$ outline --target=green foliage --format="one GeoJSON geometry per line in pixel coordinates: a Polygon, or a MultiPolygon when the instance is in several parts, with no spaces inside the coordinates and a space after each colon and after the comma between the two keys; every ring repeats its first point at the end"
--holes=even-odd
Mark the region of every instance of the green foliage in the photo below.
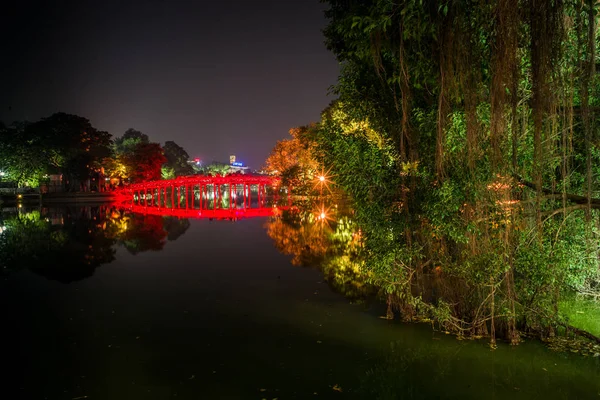
{"type": "Polygon", "coordinates": [[[20,123],[0,130],[0,169],[7,173],[7,177],[20,185],[37,186],[46,174],[59,172],[63,174],[66,189],[79,190],[79,183],[95,176],[105,158],[110,155],[110,134],[100,131],[93,127],[87,119],[74,115],[62,113],[57,113],[34,123],[20,123]]]}
{"type": "Polygon", "coordinates": [[[217,175],[224,176],[230,173],[231,169],[229,164],[217,162],[212,163],[202,167],[200,172],[206,175],[216,176],[217,175]]]}
{"type": "Polygon", "coordinates": [[[178,145],[173,141],[167,141],[163,147],[164,154],[166,159],[166,166],[172,169],[175,176],[183,176],[192,175],[194,171],[193,167],[188,163],[189,157],[188,153],[184,149],[178,145]]]}
{"type": "Polygon", "coordinates": [[[167,179],[174,179],[176,176],[174,168],[170,167],[166,165],[163,165],[161,168],[161,178],[166,180],[167,179]]]}
{"type": "Polygon", "coordinates": [[[145,134],[130,127],[121,137],[115,139],[114,143],[115,151],[118,153],[123,153],[134,146],[139,143],[150,143],[149,137],[145,134]]]}
{"type": "Polygon", "coordinates": [[[48,171],[48,160],[46,154],[47,149],[35,136],[29,127],[29,124],[23,123],[0,129],[0,171],[4,172],[3,180],[15,182],[19,186],[23,185],[36,187],[48,171]]]}
{"type": "MultiPolygon", "coordinates": [[[[130,128],[126,131],[122,137],[115,139],[112,148],[112,158],[105,160],[106,171],[108,175],[114,178],[124,179],[128,179],[132,182],[147,180],[154,180],[161,179],[163,174],[162,167],[167,160],[160,144],[150,142],[147,135],[130,128]]],[[[168,173],[167,169],[164,173],[168,173]]]]}
{"type": "Polygon", "coordinates": [[[585,203],[576,195],[597,195],[599,183],[600,148],[597,143],[598,115],[587,104],[599,104],[599,77],[588,74],[587,58],[595,41],[588,38],[589,9],[581,2],[545,3],[530,15],[527,3],[477,3],[461,1],[408,2],[328,0],[326,44],[342,64],[341,74],[334,90],[340,98],[326,109],[308,139],[316,143],[320,160],[335,178],[335,184],[351,198],[357,223],[364,235],[364,249],[359,253],[370,280],[391,295],[406,319],[419,309],[432,313],[459,332],[468,331],[476,335],[497,327],[514,341],[516,320],[537,331],[548,328],[556,314],[557,304],[564,292],[597,286],[600,267],[599,248],[594,243],[596,211],[585,211],[585,203]]]}

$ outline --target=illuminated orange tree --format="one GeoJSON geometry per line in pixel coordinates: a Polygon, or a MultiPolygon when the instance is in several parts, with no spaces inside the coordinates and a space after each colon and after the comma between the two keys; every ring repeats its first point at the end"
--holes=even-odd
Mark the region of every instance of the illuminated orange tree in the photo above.
{"type": "Polygon", "coordinates": [[[291,139],[287,139],[278,141],[267,159],[264,169],[269,174],[280,176],[284,185],[290,185],[295,189],[295,193],[305,194],[314,186],[314,181],[322,169],[318,161],[317,149],[315,144],[310,137],[313,127],[312,125],[290,129],[291,139]]]}

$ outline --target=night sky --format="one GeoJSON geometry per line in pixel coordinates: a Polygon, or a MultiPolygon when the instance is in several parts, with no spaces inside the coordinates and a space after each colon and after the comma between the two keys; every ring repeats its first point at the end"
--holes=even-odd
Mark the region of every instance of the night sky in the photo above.
{"type": "Polygon", "coordinates": [[[129,127],[142,131],[158,143],[173,140],[187,150],[191,157],[201,157],[205,162],[218,161],[227,162],[230,153],[253,168],[260,168],[277,140],[288,137],[289,128],[317,121],[321,112],[333,99],[327,89],[336,82],[339,68],[334,56],[325,48],[321,31],[326,23],[323,13],[325,6],[316,0],[135,1],[131,2],[87,1],[61,2],[58,6],[24,0],[0,7],[0,42],[3,55],[0,62],[0,119],[7,124],[15,120],[34,121],[58,111],[76,114],[88,118],[95,127],[119,137],[129,127]]]}

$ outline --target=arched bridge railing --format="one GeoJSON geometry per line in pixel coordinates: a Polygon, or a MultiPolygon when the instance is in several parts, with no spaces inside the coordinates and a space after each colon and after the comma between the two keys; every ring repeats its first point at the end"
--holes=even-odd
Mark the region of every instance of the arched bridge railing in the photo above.
{"type": "Polygon", "coordinates": [[[223,176],[208,176],[198,175],[194,176],[179,177],[175,179],[144,182],[130,185],[117,192],[117,199],[121,203],[137,210],[153,208],[158,209],[175,209],[192,211],[197,210],[216,210],[264,208],[267,204],[268,195],[278,196],[280,187],[280,179],[275,177],[263,176],[233,175],[223,176]]]}

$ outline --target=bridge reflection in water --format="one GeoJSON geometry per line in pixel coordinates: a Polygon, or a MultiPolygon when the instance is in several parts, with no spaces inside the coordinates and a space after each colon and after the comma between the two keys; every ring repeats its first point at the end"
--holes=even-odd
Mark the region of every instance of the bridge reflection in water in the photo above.
{"type": "Polygon", "coordinates": [[[171,180],[150,181],[131,185],[119,192],[118,196],[121,207],[134,212],[155,215],[176,216],[182,218],[200,218],[233,219],[262,216],[270,216],[276,214],[281,208],[277,208],[277,203],[281,201],[280,192],[285,191],[284,199],[289,206],[290,198],[288,189],[282,189],[278,178],[263,176],[233,175],[225,176],[198,176],[178,177],[171,180]]]}
{"type": "Polygon", "coordinates": [[[120,207],[131,212],[148,215],[168,216],[182,218],[199,218],[218,219],[235,220],[244,218],[259,217],[278,216],[283,209],[287,209],[288,207],[269,206],[257,208],[250,208],[240,209],[236,208],[226,209],[209,209],[203,210],[163,208],[147,206],[130,205],[120,207]]]}

